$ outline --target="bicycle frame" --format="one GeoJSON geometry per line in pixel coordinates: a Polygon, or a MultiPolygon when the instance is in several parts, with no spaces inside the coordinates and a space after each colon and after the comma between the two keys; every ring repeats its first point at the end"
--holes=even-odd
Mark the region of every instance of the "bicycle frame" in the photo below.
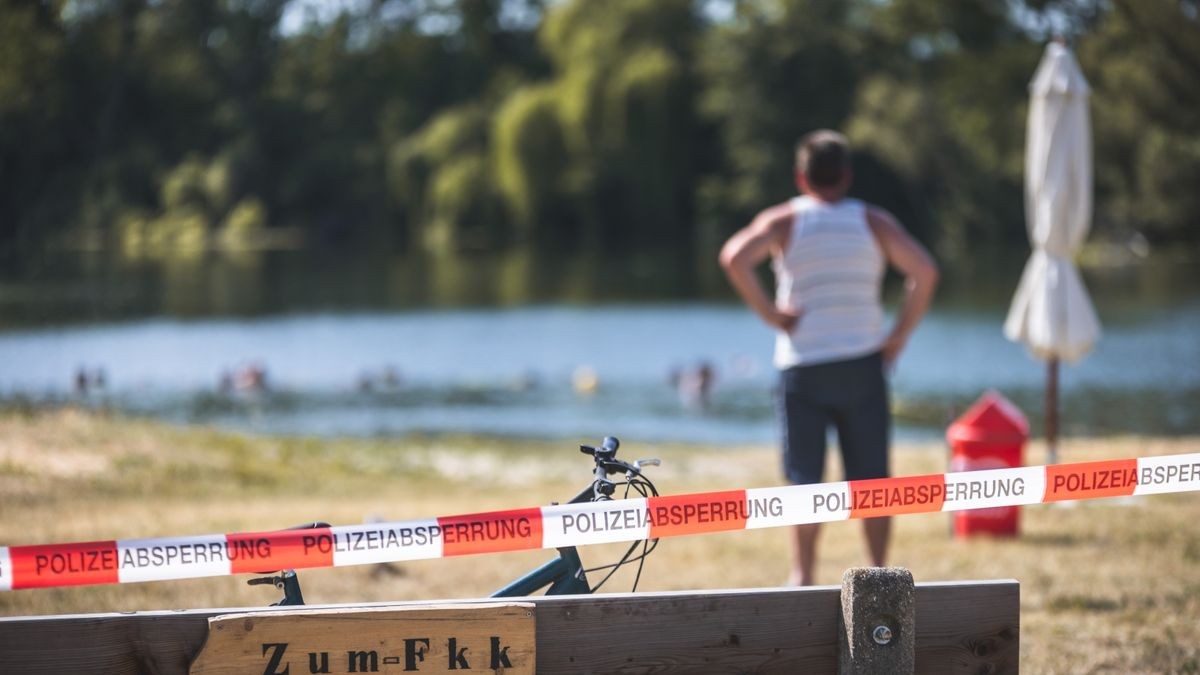
{"type": "Polygon", "coordinates": [[[588,594],[591,590],[582,566],[582,562],[575,547],[558,548],[559,557],[553,559],[495,592],[489,597],[507,597],[528,596],[548,585],[546,595],[588,594]]]}

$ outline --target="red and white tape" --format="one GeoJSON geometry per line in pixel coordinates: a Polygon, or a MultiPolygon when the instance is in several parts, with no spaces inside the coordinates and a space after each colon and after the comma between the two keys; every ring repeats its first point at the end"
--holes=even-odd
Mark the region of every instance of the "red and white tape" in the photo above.
{"type": "Polygon", "coordinates": [[[285,569],[325,567],[425,559],[472,554],[634,541],[642,539],[905,514],[988,508],[1107,497],[1200,491],[1200,453],[1118,460],[950,473],[874,480],[749,489],[512,510],[416,520],[317,529],[26,546],[0,547],[0,590],[194,578],[285,569]]]}

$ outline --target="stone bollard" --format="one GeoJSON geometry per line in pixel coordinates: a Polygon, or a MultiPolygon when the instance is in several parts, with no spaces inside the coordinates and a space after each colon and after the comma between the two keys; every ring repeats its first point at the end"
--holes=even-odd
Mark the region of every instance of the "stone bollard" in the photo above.
{"type": "Polygon", "coordinates": [[[915,646],[915,594],[913,577],[906,568],[891,567],[887,568],[850,568],[843,574],[841,600],[842,610],[839,635],[839,675],[864,675],[880,673],[910,674],[914,672],[915,646]]]}

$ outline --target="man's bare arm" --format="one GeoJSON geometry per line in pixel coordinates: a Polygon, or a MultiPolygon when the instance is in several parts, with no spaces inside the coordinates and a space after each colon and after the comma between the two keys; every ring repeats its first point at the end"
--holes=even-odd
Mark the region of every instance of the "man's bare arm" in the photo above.
{"type": "Polygon", "coordinates": [[[905,298],[895,323],[883,346],[884,361],[889,365],[893,364],[903,349],[909,337],[928,309],[939,279],[939,271],[932,257],[924,247],[905,230],[895,218],[882,209],[870,208],[867,213],[868,222],[889,263],[900,271],[905,277],[905,298]]]}
{"type": "Polygon", "coordinates": [[[796,311],[777,308],[766,293],[754,272],[755,268],[769,257],[773,251],[784,249],[787,244],[793,212],[790,204],[782,204],[763,211],[750,224],[733,235],[726,243],[720,252],[719,261],[731,283],[750,308],[768,325],[787,334],[794,328],[799,316],[796,311]]]}

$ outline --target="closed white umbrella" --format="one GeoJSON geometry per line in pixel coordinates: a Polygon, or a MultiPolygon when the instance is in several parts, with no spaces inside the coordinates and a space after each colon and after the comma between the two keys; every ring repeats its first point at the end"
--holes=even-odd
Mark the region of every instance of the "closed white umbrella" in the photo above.
{"type": "Polygon", "coordinates": [[[1026,345],[1034,356],[1047,362],[1046,436],[1052,463],[1057,461],[1057,389],[1059,360],[1076,361],[1088,353],[1100,335],[1100,326],[1086,289],[1072,261],[1089,231],[1092,213],[1092,147],[1088,103],[1089,87],[1070,50],[1058,41],[1048,45],[1030,86],[1031,99],[1027,130],[1025,190],[1027,226],[1033,252],[1025,268],[1004,326],[1005,336],[1026,345]]]}

